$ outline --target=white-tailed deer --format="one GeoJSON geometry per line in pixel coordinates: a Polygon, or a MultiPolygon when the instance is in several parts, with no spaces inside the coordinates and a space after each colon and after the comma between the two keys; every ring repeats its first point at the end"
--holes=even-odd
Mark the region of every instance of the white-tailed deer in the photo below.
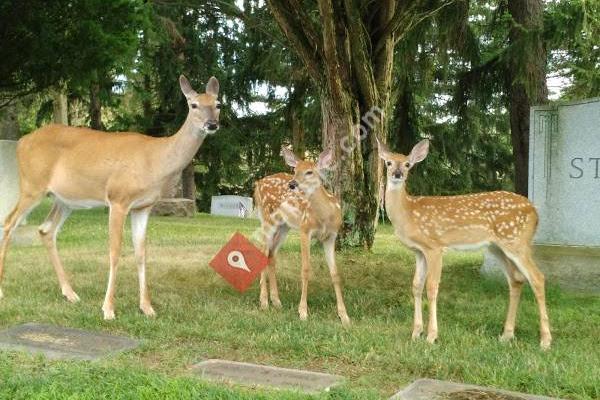
{"type": "Polygon", "coordinates": [[[73,209],[109,206],[110,271],[107,290],[102,309],[106,320],[114,319],[114,300],[117,265],[121,249],[123,227],[127,214],[131,212],[132,237],[138,269],[140,296],[140,308],[145,315],[155,316],[146,284],[145,251],[145,240],[147,223],[151,208],[160,197],[162,189],[173,181],[190,162],[207,135],[216,132],[219,127],[219,103],[217,99],[219,84],[216,78],[210,78],[204,94],[195,93],[186,77],[180,76],[180,87],[187,100],[189,110],[185,122],[176,134],[169,137],[156,138],[132,132],[110,133],[60,125],[50,125],[39,129],[23,137],[18,143],[17,152],[20,180],[20,197],[15,207],[6,219],[4,226],[4,236],[0,249],[0,284],[2,277],[5,257],[12,232],[22,219],[49,193],[54,199],[54,204],[46,220],[39,226],[39,233],[50,255],[63,294],[71,303],[80,300],[72,288],[59,258],[56,245],[56,236],[62,225],[73,209]]]}
{"type": "Polygon", "coordinates": [[[335,261],[335,241],[342,222],[340,203],[322,186],[321,171],[329,167],[332,162],[332,150],[327,150],[320,154],[318,163],[300,160],[288,149],[283,148],[282,152],[287,164],[295,169],[295,174],[278,173],[264,178],[256,182],[254,196],[261,222],[265,251],[269,259],[268,269],[262,272],[260,282],[260,306],[264,309],[268,308],[267,281],[267,271],[268,277],[271,301],[275,307],[281,307],[276,280],[276,255],[290,228],[298,229],[300,233],[302,266],[301,274],[302,284],[302,293],[298,310],[300,319],[306,320],[308,315],[307,298],[308,283],[310,271],[310,245],[311,237],[316,237],[322,244],[336,295],[338,314],[344,327],[350,324],[343,299],[340,280],[335,261]]]}
{"type": "Polygon", "coordinates": [[[385,194],[386,211],[400,240],[416,253],[416,270],[413,282],[414,314],[413,339],[419,338],[423,330],[422,309],[421,299],[424,286],[427,281],[427,295],[429,302],[429,320],[427,341],[433,343],[438,337],[437,316],[437,298],[442,266],[442,255],[445,248],[470,249],[487,246],[503,260],[510,291],[510,297],[507,315],[501,340],[511,340],[514,336],[515,320],[523,283],[528,280],[532,288],[538,304],[540,317],[541,348],[548,349],[551,343],[551,336],[545,301],[544,277],[537,267],[532,257],[532,241],[538,222],[536,209],[526,198],[513,193],[501,191],[455,196],[423,196],[414,197],[407,194],[406,183],[410,169],[428,155],[429,141],[424,139],[414,147],[409,156],[393,153],[382,143],[378,141],[380,157],[384,160],[387,167],[387,186],[385,194]]]}

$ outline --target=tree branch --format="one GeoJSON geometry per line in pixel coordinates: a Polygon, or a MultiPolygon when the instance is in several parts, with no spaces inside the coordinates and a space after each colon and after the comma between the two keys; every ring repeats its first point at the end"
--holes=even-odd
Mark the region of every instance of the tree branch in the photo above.
{"type": "Polygon", "coordinates": [[[296,0],[290,0],[298,6],[290,7],[289,1],[279,0],[267,0],[273,15],[278,24],[290,42],[290,44],[294,47],[312,79],[317,83],[321,82],[322,78],[322,56],[319,43],[317,39],[308,16],[302,12],[296,0]]]}
{"type": "Polygon", "coordinates": [[[351,53],[351,60],[353,68],[353,74],[356,79],[360,93],[361,101],[369,105],[376,105],[378,97],[374,77],[372,61],[370,60],[369,53],[368,33],[353,0],[343,0],[347,21],[347,25],[349,33],[351,53]]]}
{"type": "Polygon", "coordinates": [[[395,45],[408,34],[413,29],[422,22],[438,13],[442,9],[456,2],[456,0],[448,0],[443,2],[440,6],[432,10],[419,13],[415,11],[419,5],[419,1],[413,2],[407,9],[397,9],[390,21],[380,30],[374,33],[373,41],[375,44],[374,54],[378,54],[385,46],[387,39],[392,37],[395,45]]]}

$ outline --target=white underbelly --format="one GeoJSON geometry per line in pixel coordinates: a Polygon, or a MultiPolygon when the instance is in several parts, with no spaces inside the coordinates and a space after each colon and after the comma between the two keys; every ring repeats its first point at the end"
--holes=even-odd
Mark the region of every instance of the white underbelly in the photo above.
{"type": "Polygon", "coordinates": [[[457,244],[448,246],[449,249],[463,251],[473,251],[480,250],[480,249],[488,247],[491,243],[487,241],[483,241],[481,242],[472,243],[466,244],[457,244]]]}
{"type": "Polygon", "coordinates": [[[66,206],[71,209],[88,209],[107,206],[106,201],[101,201],[94,199],[72,199],[66,198],[56,193],[52,193],[55,197],[55,198],[66,206]]]}

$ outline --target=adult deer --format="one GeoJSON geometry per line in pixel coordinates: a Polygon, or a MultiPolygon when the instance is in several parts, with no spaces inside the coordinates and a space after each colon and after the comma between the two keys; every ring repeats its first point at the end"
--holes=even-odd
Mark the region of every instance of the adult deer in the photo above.
{"type": "MultiPolygon", "coordinates": [[[[300,319],[306,320],[308,316],[307,295],[310,266],[310,245],[311,237],[316,237],[322,244],[336,295],[338,316],[345,327],[350,323],[343,299],[340,280],[335,261],[335,241],[342,222],[340,205],[336,198],[323,187],[321,172],[332,164],[332,149],[322,152],[317,163],[300,160],[289,150],[283,147],[282,152],[287,164],[296,170],[294,175],[279,173],[264,178],[256,182],[254,196],[261,222],[265,251],[269,258],[268,277],[271,301],[275,307],[281,307],[275,273],[277,251],[283,243],[290,228],[298,229],[300,233],[302,266],[301,273],[302,284],[301,288],[302,292],[298,310],[300,319]]],[[[260,280],[260,306],[264,309],[268,308],[267,283],[267,272],[263,271],[260,280]]]]}
{"type": "Polygon", "coordinates": [[[393,153],[382,143],[378,141],[379,154],[387,166],[387,186],[385,194],[386,211],[400,240],[416,253],[416,270],[413,282],[414,314],[413,339],[419,338],[423,330],[422,309],[421,299],[424,286],[427,280],[427,295],[429,302],[429,320],[427,341],[433,343],[438,337],[437,315],[437,298],[442,266],[442,253],[445,248],[467,249],[488,246],[503,260],[510,291],[508,311],[501,340],[511,340],[514,336],[515,319],[523,283],[527,280],[531,285],[538,304],[540,317],[541,347],[546,350],[551,345],[551,336],[545,301],[544,277],[533,260],[531,244],[538,222],[538,217],[535,208],[526,198],[510,192],[500,191],[457,196],[436,196],[414,197],[407,194],[406,183],[410,169],[428,155],[429,141],[424,139],[414,147],[409,156],[393,153]]]}
{"type": "Polygon", "coordinates": [[[48,194],[53,195],[54,203],[48,217],[39,227],[39,233],[50,255],[63,294],[71,303],[80,300],[71,286],[58,255],[56,244],[57,233],[73,209],[109,206],[110,271],[107,290],[102,309],[106,320],[115,319],[114,302],[117,265],[121,250],[123,227],[127,214],[131,213],[132,236],[138,269],[140,296],[140,309],[147,316],[155,316],[146,284],[145,241],[147,223],[151,208],[160,197],[162,189],[173,181],[192,159],[207,135],[215,133],[219,127],[219,103],[217,99],[219,84],[216,78],[211,77],[206,86],[206,93],[199,94],[193,90],[188,80],[182,75],[179,80],[181,89],[187,100],[189,110],[185,122],[176,134],[169,137],[156,138],[136,133],[107,133],[84,128],[50,125],[39,129],[23,137],[18,143],[17,152],[20,180],[20,197],[15,207],[6,219],[4,227],[4,236],[0,249],[0,284],[2,276],[6,253],[12,232],[22,219],[48,194]]]}

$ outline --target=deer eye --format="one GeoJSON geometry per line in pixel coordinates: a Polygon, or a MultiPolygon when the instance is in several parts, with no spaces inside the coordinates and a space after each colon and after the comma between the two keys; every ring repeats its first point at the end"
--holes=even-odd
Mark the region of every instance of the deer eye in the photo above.
{"type": "Polygon", "coordinates": [[[410,162],[405,162],[404,166],[407,168],[411,167],[410,166],[410,162]]]}
{"type": "Polygon", "coordinates": [[[191,106],[193,109],[197,109],[198,107],[199,106],[195,103],[192,103],[191,106]]]}
{"type": "Polygon", "coordinates": [[[221,109],[221,103],[217,102],[215,106],[216,106],[217,109],[221,109]]]}
{"type": "Polygon", "coordinates": [[[389,168],[392,164],[392,162],[390,161],[386,161],[386,164],[389,168]]]}
{"type": "Polygon", "coordinates": [[[310,171],[310,170],[305,173],[306,176],[313,175],[313,171],[310,171]]]}

